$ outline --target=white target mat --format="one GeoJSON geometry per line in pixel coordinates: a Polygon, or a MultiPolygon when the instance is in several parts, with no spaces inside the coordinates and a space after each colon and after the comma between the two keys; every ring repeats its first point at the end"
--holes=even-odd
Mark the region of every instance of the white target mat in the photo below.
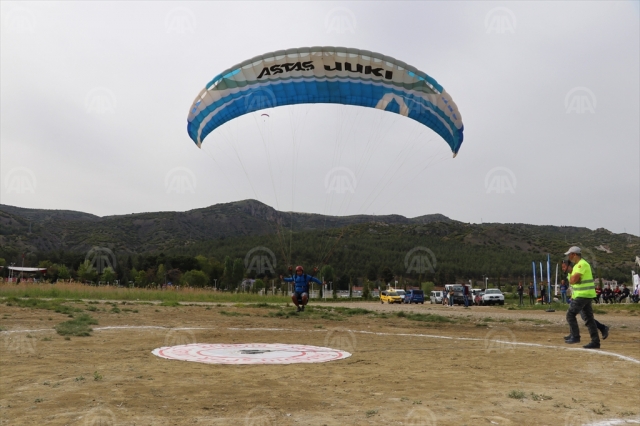
{"type": "Polygon", "coordinates": [[[218,344],[197,343],[193,344],[156,348],[152,352],[155,356],[169,359],[214,364],[283,364],[306,363],[319,363],[343,359],[350,357],[351,353],[341,350],[322,347],[303,345],[254,343],[244,344],[218,344]]]}

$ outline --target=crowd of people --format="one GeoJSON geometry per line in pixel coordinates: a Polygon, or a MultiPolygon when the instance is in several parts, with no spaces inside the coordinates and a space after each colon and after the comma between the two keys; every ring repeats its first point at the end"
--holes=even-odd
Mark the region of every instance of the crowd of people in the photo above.
{"type": "Polygon", "coordinates": [[[632,301],[637,304],[638,298],[638,288],[636,288],[632,296],[629,288],[627,288],[623,283],[621,286],[617,286],[612,290],[611,285],[607,285],[603,290],[600,285],[597,286],[596,291],[597,296],[596,303],[622,303],[626,298],[631,296],[632,301]]]}

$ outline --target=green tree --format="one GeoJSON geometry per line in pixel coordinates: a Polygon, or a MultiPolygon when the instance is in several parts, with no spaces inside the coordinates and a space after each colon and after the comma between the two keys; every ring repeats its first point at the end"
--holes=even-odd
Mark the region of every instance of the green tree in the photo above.
{"type": "Polygon", "coordinates": [[[381,267],[380,276],[383,279],[384,283],[391,283],[393,280],[394,275],[393,274],[391,270],[388,266],[386,266],[382,268],[381,267]]]}
{"type": "Polygon", "coordinates": [[[370,281],[376,281],[377,279],[377,272],[374,266],[372,265],[371,265],[368,270],[367,275],[367,279],[370,281]]]}
{"type": "Polygon", "coordinates": [[[244,263],[242,259],[237,258],[233,261],[232,268],[232,280],[234,288],[241,284],[241,282],[244,276],[244,263]]]}
{"type": "Polygon", "coordinates": [[[91,265],[89,260],[85,260],[84,262],[80,264],[78,268],[77,273],[78,278],[82,281],[95,281],[97,278],[97,273],[95,269],[91,265]]]}
{"type": "Polygon", "coordinates": [[[111,283],[116,279],[116,275],[115,272],[112,267],[108,267],[104,269],[100,279],[102,281],[110,284],[111,283]]]}
{"type": "MultiPolygon", "coordinates": [[[[137,287],[146,287],[147,283],[147,275],[144,271],[140,270],[142,271],[137,271],[135,275],[134,276],[134,282],[137,287]]],[[[135,267],[134,270],[135,272],[135,267]]]]}
{"type": "Polygon", "coordinates": [[[182,275],[181,282],[183,285],[187,285],[192,287],[201,288],[205,286],[208,281],[208,277],[203,271],[197,270],[192,270],[182,275]]]}
{"type": "Polygon", "coordinates": [[[0,258],[0,266],[5,266],[6,264],[6,260],[4,258],[0,258]]]}
{"type": "Polygon", "coordinates": [[[64,265],[59,265],[58,270],[58,279],[66,280],[71,278],[71,275],[69,269],[64,265]]]}
{"type": "Polygon", "coordinates": [[[228,289],[232,289],[233,281],[233,260],[228,256],[226,256],[224,260],[223,280],[226,288],[228,289]]]}
{"type": "Polygon", "coordinates": [[[158,267],[156,276],[156,280],[159,284],[163,285],[165,284],[166,276],[166,270],[164,264],[160,264],[158,267]]]}
{"type": "Polygon", "coordinates": [[[266,288],[266,285],[264,281],[260,279],[256,279],[254,283],[253,284],[253,292],[256,293],[265,288],[266,288]]]}

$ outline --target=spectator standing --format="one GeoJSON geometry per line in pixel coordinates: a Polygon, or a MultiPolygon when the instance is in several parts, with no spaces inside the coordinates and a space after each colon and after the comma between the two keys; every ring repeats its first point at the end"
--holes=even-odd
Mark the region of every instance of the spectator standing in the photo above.
{"type": "Polygon", "coordinates": [[[465,308],[469,306],[469,286],[465,285],[463,287],[463,294],[465,308]]]}
{"type": "Polygon", "coordinates": [[[561,300],[563,304],[566,304],[567,302],[567,291],[568,287],[565,279],[562,279],[561,282],[560,288],[561,296],[561,300]]]}
{"type": "Polygon", "coordinates": [[[528,288],[529,292],[529,299],[530,305],[534,305],[535,303],[534,286],[531,282],[528,288]]]}
{"type": "Polygon", "coordinates": [[[540,285],[541,297],[541,304],[544,305],[545,301],[545,286],[543,282],[542,281],[540,285]]]}
{"type": "Polygon", "coordinates": [[[522,282],[519,282],[518,286],[517,291],[519,298],[519,306],[524,306],[523,297],[524,290],[522,282]]]}

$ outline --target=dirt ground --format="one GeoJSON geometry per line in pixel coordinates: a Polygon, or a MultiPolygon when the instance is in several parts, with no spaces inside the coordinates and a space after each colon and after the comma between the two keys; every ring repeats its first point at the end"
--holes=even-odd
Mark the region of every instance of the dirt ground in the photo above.
{"type": "MultiPolygon", "coordinates": [[[[579,425],[615,420],[640,423],[640,316],[623,311],[598,317],[612,328],[600,351],[588,351],[564,345],[563,336],[568,334],[563,312],[511,311],[496,307],[450,308],[432,305],[392,306],[375,303],[340,304],[335,306],[365,308],[375,313],[352,315],[317,304],[302,315],[289,314],[293,308],[219,305],[170,307],[144,304],[118,304],[121,313],[113,313],[111,304],[68,303],[81,308],[98,307],[91,315],[99,321],[90,337],[72,337],[68,341],[51,328],[68,317],[51,311],[0,305],[1,321],[0,421],[2,425],[351,425],[579,425]],[[154,348],[197,342],[216,343],[289,343],[332,347],[352,352],[351,358],[320,364],[268,365],[211,365],[162,359],[151,354],[154,348]],[[399,311],[443,316],[397,317],[399,311]],[[508,396],[513,391],[525,392],[520,399],[508,396]]],[[[583,343],[588,343],[588,332],[581,326],[583,343]]]]}

